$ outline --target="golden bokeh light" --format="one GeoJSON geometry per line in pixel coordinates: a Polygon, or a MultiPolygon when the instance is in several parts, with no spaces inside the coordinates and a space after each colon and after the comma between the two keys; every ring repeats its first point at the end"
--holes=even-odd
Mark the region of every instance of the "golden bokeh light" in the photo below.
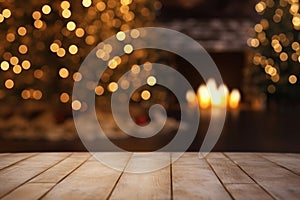
{"type": "Polygon", "coordinates": [[[101,1],[96,4],[96,8],[97,8],[99,12],[100,10],[100,12],[105,10],[106,6],[107,5],[103,2],[101,1]]]}
{"type": "Polygon", "coordinates": [[[35,20],[34,25],[35,28],[40,29],[43,27],[43,21],[42,21],[38,19],[39,20],[35,20]]]}
{"type": "Polygon", "coordinates": [[[56,51],[57,55],[57,56],[62,57],[64,57],[66,53],[65,49],[63,48],[59,48],[57,52],[56,51]]]}
{"type": "Polygon", "coordinates": [[[66,26],[69,31],[74,31],[76,28],[76,23],[73,21],[69,21],[66,26]]]}
{"type": "Polygon", "coordinates": [[[15,65],[13,68],[13,72],[16,74],[20,74],[22,71],[22,69],[20,65],[15,65]]]}
{"type": "Polygon", "coordinates": [[[36,20],[39,20],[41,17],[42,16],[40,12],[38,11],[34,11],[32,14],[32,18],[36,20]]]}
{"type": "Polygon", "coordinates": [[[75,32],[75,35],[80,38],[84,36],[85,32],[84,33],[84,29],[80,28],[77,28],[75,32]]]}
{"type": "Polygon", "coordinates": [[[141,94],[141,98],[144,100],[149,100],[151,97],[151,93],[147,90],[143,90],[141,94]]]}
{"type": "Polygon", "coordinates": [[[140,32],[136,29],[132,29],[134,30],[131,30],[130,35],[133,39],[134,37],[134,39],[139,37],[140,36],[140,32]]]}
{"type": "Polygon", "coordinates": [[[279,55],[281,61],[287,61],[288,59],[288,54],[284,52],[280,53],[280,57],[279,55]]]}
{"type": "Polygon", "coordinates": [[[24,99],[30,99],[31,98],[31,94],[29,90],[23,90],[21,93],[21,97],[24,99]]]}
{"type": "Polygon", "coordinates": [[[6,61],[2,61],[0,66],[3,71],[7,71],[9,68],[9,63],[6,61]]]}
{"type": "Polygon", "coordinates": [[[116,38],[120,41],[124,41],[126,37],[126,34],[122,31],[121,31],[116,34],[116,38]]]}
{"type": "Polygon", "coordinates": [[[85,40],[86,44],[91,45],[93,45],[95,42],[95,37],[91,35],[90,35],[88,36],[87,36],[85,40]]]}
{"type": "Polygon", "coordinates": [[[14,81],[10,79],[8,79],[4,82],[6,83],[4,84],[7,89],[12,89],[14,86],[14,81]]]}
{"type": "Polygon", "coordinates": [[[266,3],[262,1],[258,3],[255,5],[255,10],[259,13],[263,12],[266,8],[266,3]]]}
{"type": "Polygon", "coordinates": [[[26,28],[22,26],[18,28],[18,31],[17,31],[20,36],[25,36],[27,32],[26,28]]]}
{"type": "MultiPolygon", "coordinates": [[[[60,100],[62,103],[66,103],[69,102],[70,98],[69,94],[65,92],[63,94],[62,92],[60,96],[60,100]]],[[[73,104],[72,102],[72,106],[73,108],[73,104]]],[[[74,105],[77,106],[79,105],[74,105]]]]}
{"type": "Polygon", "coordinates": [[[44,74],[42,70],[38,69],[34,71],[34,77],[38,79],[41,79],[42,78],[44,74]]]}
{"type": "Polygon", "coordinates": [[[4,17],[1,13],[0,15],[0,22],[1,24],[4,20],[4,17]]]}
{"type": "Polygon", "coordinates": [[[125,48],[123,49],[126,54],[131,54],[133,51],[133,46],[131,44],[127,44],[123,47],[125,48]]]}
{"type": "Polygon", "coordinates": [[[11,11],[9,9],[4,9],[2,12],[2,16],[3,14],[4,18],[8,18],[11,17],[11,11]]]}
{"type": "Polygon", "coordinates": [[[61,78],[67,78],[69,76],[69,72],[67,68],[62,68],[59,70],[59,74],[61,78]]]}
{"type": "Polygon", "coordinates": [[[90,7],[92,5],[92,1],[90,0],[82,0],[82,5],[85,7],[90,7]]]}
{"type": "Polygon", "coordinates": [[[23,66],[21,67],[25,70],[28,70],[31,66],[31,65],[30,61],[26,60],[24,60],[21,65],[23,66]]]}
{"type": "Polygon", "coordinates": [[[140,73],[140,66],[135,64],[135,66],[134,64],[131,68],[131,72],[134,74],[136,74],[140,73]]]}
{"type": "Polygon", "coordinates": [[[62,11],[62,16],[67,19],[68,18],[72,17],[71,16],[71,11],[67,9],[66,9],[62,11]]]}
{"type": "Polygon", "coordinates": [[[82,78],[82,76],[80,72],[75,72],[73,75],[73,79],[75,82],[79,82],[82,78]]]}
{"type": "Polygon", "coordinates": [[[10,63],[13,65],[17,65],[19,62],[19,61],[18,57],[14,56],[13,55],[10,59],[10,63]]]}
{"type": "Polygon", "coordinates": [[[50,14],[51,10],[51,7],[48,5],[44,5],[42,8],[42,12],[47,15],[50,14]]]}
{"type": "Polygon", "coordinates": [[[114,92],[118,90],[118,84],[115,82],[111,82],[110,84],[109,82],[108,89],[110,92],[114,92]]]}
{"type": "Polygon", "coordinates": [[[81,109],[82,105],[80,101],[78,100],[74,100],[72,103],[72,109],[77,111],[81,109]]]}
{"type": "Polygon", "coordinates": [[[52,43],[50,46],[50,50],[53,52],[57,52],[59,49],[60,48],[58,44],[56,43],[52,43]]]}
{"type": "Polygon", "coordinates": [[[43,95],[41,91],[39,90],[34,90],[32,94],[32,97],[36,100],[40,100],[41,99],[43,95]]]}
{"type": "Polygon", "coordinates": [[[295,84],[297,81],[297,76],[293,75],[290,75],[288,79],[291,84],[295,84]]]}
{"type": "Polygon", "coordinates": [[[70,8],[70,3],[67,1],[62,1],[60,6],[61,6],[62,9],[65,10],[70,8]]]}
{"type": "Polygon", "coordinates": [[[154,86],[156,83],[157,82],[155,77],[153,76],[149,76],[147,79],[147,84],[150,86],[154,86]]]}
{"type": "Polygon", "coordinates": [[[127,80],[125,79],[121,81],[120,86],[121,88],[125,90],[129,88],[130,84],[131,83],[127,80]]]}
{"type": "Polygon", "coordinates": [[[6,36],[6,40],[9,42],[13,42],[15,39],[15,34],[13,33],[8,33],[6,36]]]}
{"type": "Polygon", "coordinates": [[[104,92],[104,88],[101,86],[97,86],[95,89],[95,91],[96,95],[101,96],[104,92]]]}
{"type": "Polygon", "coordinates": [[[78,51],[78,47],[75,45],[70,45],[69,49],[69,53],[73,55],[77,53],[78,51]]]}
{"type": "Polygon", "coordinates": [[[26,54],[28,50],[27,46],[25,45],[20,45],[18,49],[19,53],[24,54],[26,54]]]}

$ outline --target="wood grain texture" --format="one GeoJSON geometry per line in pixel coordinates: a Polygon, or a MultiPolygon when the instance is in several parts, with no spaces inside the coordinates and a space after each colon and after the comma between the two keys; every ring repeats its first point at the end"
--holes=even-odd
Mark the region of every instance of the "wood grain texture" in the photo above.
{"type": "Polygon", "coordinates": [[[273,198],[260,187],[258,185],[254,184],[225,184],[226,189],[228,190],[233,197],[234,199],[241,200],[272,200],[273,198]]]}
{"type": "Polygon", "coordinates": [[[171,187],[170,164],[169,166],[170,158],[170,154],[168,153],[146,154],[142,153],[138,153],[133,155],[126,169],[132,172],[135,170],[141,170],[150,166],[154,167],[158,166],[162,163],[166,162],[167,166],[165,168],[157,170],[153,172],[144,173],[140,174],[134,173],[124,173],[116,186],[116,187],[111,196],[111,199],[131,199],[135,200],[142,199],[169,199],[171,195],[171,187]]]}
{"type": "Polygon", "coordinates": [[[286,169],[279,166],[265,159],[264,158],[253,153],[252,154],[232,153],[227,153],[227,155],[233,160],[262,187],[267,191],[274,197],[278,199],[299,199],[300,195],[300,177],[286,169]]]}
{"type": "Polygon", "coordinates": [[[106,199],[109,195],[119,177],[121,173],[120,171],[117,171],[107,167],[97,161],[87,161],[74,172],[67,177],[53,188],[50,192],[46,194],[43,199],[106,199]]]}
{"type": "Polygon", "coordinates": [[[300,179],[299,172],[300,154],[282,153],[216,153],[202,154],[188,152],[171,164],[179,153],[96,153],[103,159],[110,159],[106,165],[100,162],[88,153],[48,153],[0,154],[0,183],[0,199],[106,199],[223,199],[236,199],[240,200],[257,199],[300,199],[300,179]],[[158,169],[147,173],[128,173],[146,171],[153,167],[158,169]],[[113,164],[120,172],[105,166],[113,164]],[[164,164],[163,168],[158,167],[164,164]]]}
{"type": "Polygon", "coordinates": [[[39,154],[30,158],[20,162],[8,168],[6,168],[0,171],[0,183],[6,183],[1,185],[0,190],[0,197],[1,197],[27,181],[51,167],[62,160],[70,154],[67,153],[42,153],[44,154],[39,154]]]}
{"type": "Polygon", "coordinates": [[[299,175],[300,175],[300,156],[297,154],[283,153],[285,154],[273,153],[265,153],[260,155],[264,156],[263,157],[273,162],[290,170],[299,175]]]}
{"type": "Polygon", "coordinates": [[[204,159],[199,159],[198,154],[186,154],[181,158],[173,164],[172,169],[173,191],[173,198],[176,199],[221,199],[225,200],[227,199],[231,199],[229,194],[226,191],[214,173],[204,159]],[[191,165],[191,160],[194,162],[191,165]]]}
{"type": "Polygon", "coordinates": [[[20,199],[24,200],[26,199],[31,200],[38,199],[48,191],[56,184],[53,183],[28,183],[19,187],[11,193],[10,193],[1,200],[15,200],[20,199]]]}
{"type": "Polygon", "coordinates": [[[15,153],[17,154],[13,154],[13,156],[11,156],[8,154],[1,154],[0,157],[0,170],[16,163],[17,162],[18,162],[27,158],[35,155],[36,154],[26,153],[15,153]]]}

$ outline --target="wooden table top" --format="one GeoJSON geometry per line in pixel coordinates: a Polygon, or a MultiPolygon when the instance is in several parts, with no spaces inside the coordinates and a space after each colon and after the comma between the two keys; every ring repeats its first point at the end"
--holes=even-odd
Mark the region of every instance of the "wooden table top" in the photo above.
{"type": "MultiPolygon", "coordinates": [[[[300,154],[258,153],[211,153],[207,156],[199,158],[198,153],[186,153],[175,162],[160,170],[149,173],[137,174],[113,170],[102,164],[88,153],[16,153],[12,154],[0,154],[0,198],[5,199],[220,199],[224,200],[229,199],[300,199],[300,154]]],[[[124,169],[134,162],[133,156],[124,163],[124,169]]]]}

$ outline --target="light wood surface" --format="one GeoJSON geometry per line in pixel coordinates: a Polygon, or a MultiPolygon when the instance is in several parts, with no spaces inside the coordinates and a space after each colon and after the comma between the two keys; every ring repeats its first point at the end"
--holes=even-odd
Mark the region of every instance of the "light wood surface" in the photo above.
{"type": "Polygon", "coordinates": [[[133,153],[129,154],[103,153],[104,157],[113,158],[112,162],[116,161],[121,171],[117,171],[101,163],[94,157],[88,153],[9,153],[0,155],[0,199],[12,199],[139,199],[232,199],[246,200],[257,199],[300,199],[300,154],[283,153],[211,153],[205,156],[197,153],[185,153],[176,161],[176,153],[161,153],[157,154],[133,153]],[[128,173],[138,169],[156,167],[162,162],[168,162],[173,159],[173,164],[168,164],[161,169],[146,173],[128,173]]]}

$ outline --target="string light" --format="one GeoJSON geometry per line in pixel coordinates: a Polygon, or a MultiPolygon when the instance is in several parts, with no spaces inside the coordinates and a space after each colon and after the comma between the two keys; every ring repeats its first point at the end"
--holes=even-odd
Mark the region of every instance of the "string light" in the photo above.
{"type": "MultiPolygon", "coordinates": [[[[14,89],[16,95],[20,95],[22,99],[41,100],[49,98],[45,91],[45,85],[51,84],[52,78],[51,71],[57,70],[56,75],[57,81],[81,81],[83,77],[81,73],[77,71],[81,61],[97,43],[115,34],[118,41],[127,41],[123,48],[124,54],[132,54],[130,60],[125,56],[120,57],[111,55],[113,48],[111,45],[105,44],[97,51],[96,56],[106,62],[110,71],[104,74],[101,80],[105,80],[103,85],[96,87],[95,92],[98,96],[106,94],[105,91],[114,92],[120,87],[115,81],[115,77],[119,77],[118,73],[122,73],[128,71],[128,66],[132,66],[131,73],[140,73],[141,69],[138,65],[134,65],[134,60],[140,60],[143,62],[150,60],[147,53],[133,54],[133,47],[130,40],[140,37],[140,32],[136,28],[146,25],[149,26],[154,20],[152,12],[161,8],[161,4],[157,1],[107,0],[109,1],[94,0],[83,0],[76,2],[64,0],[59,3],[47,2],[35,2],[32,0],[25,2],[20,2],[19,8],[25,8],[29,15],[22,15],[8,2],[3,2],[3,11],[0,10],[0,23],[5,24],[2,34],[0,34],[0,38],[3,42],[0,57],[4,60],[0,60],[0,68],[4,74],[0,79],[5,87],[2,94],[6,96],[5,89],[14,89]],[[14,76],[28,85],[29,89],[20,88],[24,83],[16,85],[14,81],[14,76]],[[54,65],[69,66],[58,69],[54,65]],[[126,37],[124,31],[132,29],[126,37]],[[37,85],[41,85],[40,89],[32,89],[37,85]],[[71,80],[68,78],[72,72],[71,80]]],[[[74,110],[80,110],[84,108],[84,103],[77,101],[70,102],[70,99],[66,98],[69,94],[71,84],[62,84],[62,88],[58,88],[58,96],[61,103],[71,103],[74,110]]],[[[157,83],[155,77],[149,77],[147,82],[149,86],[153,86],[157,83]]],[[[152,71],[152,66],[150,62],[146,62],[142,67],[147,71],[152,71]]],[[[120,85],[123,88],[129,88],[131,81],[123,81],[120,85]]],[[[139,93],[136,99],[142,98],[139,93]]]]}
{"type": "Polygon", "coordinates": [[[261,84],[263,85],[267,85],[265,89],[269,94],[273,94],[279,91],[282,92],[291,93],[293,89],[290,85],[297,84],[298,80],[298,70],[300,59],[300,47],[299,40],[300,36],[299,32],[300,28],[299,0],[282,0],[278,1],[268,0],[261,0],[256,4],[255,9],[259,14],[265,16],[261,21],[254,26],[253,35],[247,41],[248,45],[257,49],[259,51],[253,57],[252,61],[254,65],[258,65],[264,72],[259,79],[269,84],[261,84]]]}

